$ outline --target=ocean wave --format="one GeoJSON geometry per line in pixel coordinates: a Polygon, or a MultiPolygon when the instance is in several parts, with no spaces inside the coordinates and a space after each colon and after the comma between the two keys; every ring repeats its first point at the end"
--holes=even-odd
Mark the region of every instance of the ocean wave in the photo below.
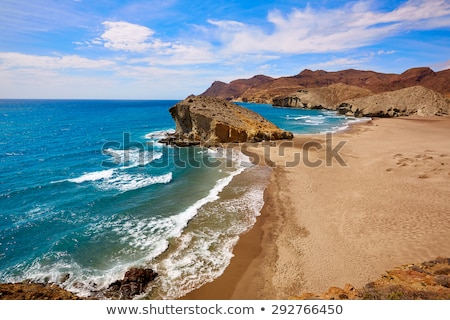
{"type": "MultiPolygon", "coordinates": [[[[250,175],[244,179],[251,179],[253,185],[237,186],[232,186],[233,197],[220,199],[213,194],[209,195],[208,205],[203,204],[200,208],[195,208],[197,216],[193,219],[193,224],[203,226],[199,228],[191,228],[182,232],[177,238],[177,248],[169,252],[155,267],[159,273],[164,276],[160,278],[158,295],[165,299],[176,299],[208,282],[220,276],[228,265],[233,255],[232,251],[238,240],[240,235],[249,229],[255,222],[264,204],[263,195],[270,172],[267,168],[260,168],[254,167],[245,173],[250,175]]],[[[218,183],[216,191],[225,189],[231,181],[227,179],[218,183]]]]}
{"type": "Polygon", "coordinates": [[[95,181],[103,179],[108,179],[112,177],[116,170],[114,169],[111,169],[107,170],[97,171],[88,173],[76,178],[67,179],[67,181],[80,184],[81,183],[92,181],[95,181]]]}
{"type": "Polygon", "coordinates": [[[94,184],[97,188],[103,191],[112,190],[117,190],[123,192],[134,190],[146,187],[151,185],[158,184],[166,184],[172,181],[172,173],[170,172],[160,176],[149,176],[142,174],[132,174],[124,173],[114,174],[110,177],[103,179],[99,182],[94,184]]]}
{"type": "Polygon", "coordinates": [[[115,169],[108,169],[110,170],[105,170],[88,173],[76,178],[73,178],[61,181],[53,182],[54,183],[66,181],[79,184],[90,182],[97,188],[102,191],[115,190],[123,192],[139,189],[155,184],[166,184],[172,181],[172,172],[158,176],[150,176],[140,173],[137,174],[127,173],[123,170],[115,169]]]}
{"type": "Polygon", "coordinates": [[[25,154],[22,152],[8,152],[4,154],[7,156],[22,156],[25,154]]]}
{"type": "Polygon", "coordinates": [[[107,148],[107,149],[103,150],[104,154],[110,155],[112,162],[118,166],[123,169],[127,169],[136,167],[140,166],[144,166],[152,162],[152,161],[161,159],[163,155],[161,152],[152,151],[137,149],[128,149],[124,150],[107,148]]]}
{"type": "MultiPolygon", "coordinates": [[[[81,296],[90,296],[95,291],[107,288],[110,283],[122,278],[124,273],[132,266],[143,266],[151,260],[161,255],[169,246],[170,239],[175,239],[188,247],[191,235],[198,239],[202,236],[202,230],[197,229],[194,234],[184,234],[187,225],[205,206],[219,199],[219,195],[232,180],[247,169],[249,158],[237,151],[227,155],[235,164],[234,168],[229,169],[228,175],[218,180],[206,196],[198,200],[189,207],[170,217],[135,217],[128,215],[120,216],[116,215],[92,222],[85,232],[86,237],[94,236],[101,240],[104,236],[121,242],[120,252],[114,252],[114,257],[111,261],[105,260],[101,267],[87,266],[70,254],[65,254],[58,244],[44,256],[37,259],[30,265],[18,266],[18,270],[22,270],[20,277],[10,280],[19,281],[25,278],[40,282],[46,281],[58,283],[64,288],[81,296]]],[[[203,233],[204,239],[195,248],[195,255],[181,257],[185,262],[176,261],[169,271],[170,277],[177,277],[172,273],[195,274],[197,269],[202,275],[209,274],[217,277],[217,270],[228,264],[232,254],[232,249],[237,241],[239,236],[229,237],[220,241],[220,258],[216,251],[208,252],[212,247],[218,245],[216,240],[221,237],[220,233],[209,232],[203,233]],[[200,256],[218,266],[211,271],[207,265],[202,266],[201,261],[191,258],[200,256]],[[189,261],[195,262],[191,267],[189,261]],[[185,268],[177,270],[178,266],[185,268]]],[[[118,190],[123,192],[140,188],[156,183],[169,183],[172,179],[172,173],[156,176],[151,176],[140,173],[134,173],[116,168],[86,174],[70,180],[74,183],[88,183],[102,190],[118,190]]],[[[258,214],[252,210],[259,211],[260,207],[252,202],[252,198],[261,203],[262,199],[253,196],[243,200],[243,204],[235,203],[229,207],[233,210],[241,210],[253,216],[258,214]]],[[[221,156],[219,150],[212,152],[211,156],[221,156]]],[[[232,228],[239,228],[244,226],[235,224],[232,228]]]]}
{"type": "Polygon", "coordinates": [[[372,118],[368,117],[354,118],[356,117],[348,117],[347,120],[349,124],[362,123],[367,122],[372,120],[372,118]]]}

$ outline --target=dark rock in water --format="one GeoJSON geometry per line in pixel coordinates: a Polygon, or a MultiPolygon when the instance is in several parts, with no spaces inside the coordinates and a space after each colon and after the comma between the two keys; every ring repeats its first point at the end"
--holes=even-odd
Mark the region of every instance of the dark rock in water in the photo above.
{"type": "Polygon", "coordinates": [[[176,131],[174,135],[160,141],[160,142],[173,145],[180,146],[202,145],[207,146],[217,146],[223,143],[258,142],[266,140],[293,139],[293,133],[282,130],[255,112],[222,99],[204,96],[194,96],[192,95],[175,105],[169,110],[176,124],[176,131]]]}
{"type": "Polygon", "coordinates": [[[144,293],[148,286],[150,282],[154,280],[158,274],[151,269],[145,268],[132,268],[125,273],[123,280],[118,280],[112,283],[104,293],[106,297],[114,299],[120,299],[127,300],[131,299],[135,296],[144,293]]]}

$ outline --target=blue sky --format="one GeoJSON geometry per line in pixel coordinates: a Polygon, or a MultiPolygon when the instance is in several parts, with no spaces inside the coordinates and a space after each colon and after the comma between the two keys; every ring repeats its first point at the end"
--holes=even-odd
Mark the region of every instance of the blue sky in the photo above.
{"type": "Polygon", "coordinates": [[[335,71],[349,68],[394,73],[400,73],[411,67],[427,66],[436,71],[450,68],[450,0],[370,1],[262,1],[206,0],[200,1],[104,0],[0,0],[0,98],[173,99],[182,99],[191,94],[200,94],[215,80],[228,82],[240,78],[249,78],[259,73],[275,77],[293,75],[305,69],[335,71]]]}

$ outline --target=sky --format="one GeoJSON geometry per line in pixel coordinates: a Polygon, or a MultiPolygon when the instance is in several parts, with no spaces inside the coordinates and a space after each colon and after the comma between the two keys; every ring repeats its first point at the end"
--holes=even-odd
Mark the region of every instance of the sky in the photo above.
{"type": "Polygon", "coordinates": [[[450,68],[450,0],[356,1],[327,0],[317,1],[298,1],[172,0],[0,0],[0,98],[88,99],[183,99],[188,95],[202,93],[216,80],[227,82],[260,74],[276,77],[296,75],[304,69],[334,71],[349,69],[369,70],[388,73],[401,73],[410,68],[426,66],[438,71],[450,68]]]}

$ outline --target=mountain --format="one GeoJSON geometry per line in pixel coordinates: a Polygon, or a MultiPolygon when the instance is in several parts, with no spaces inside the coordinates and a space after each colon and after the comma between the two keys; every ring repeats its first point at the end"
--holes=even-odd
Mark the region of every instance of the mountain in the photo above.
{"type": "Polygon", "coordinates": [[[227,84],[223,82],[219,81],[215,81],[201,96],[208,96],[226,99],[227,100],[233,100],[241,96],[248,88],[255,87],[259,86],[265,83],[273,81],[275,79],[270,77],[262,75],[257,75],[249,79],[241,79],[235,80],[227,84]]]}
{"type": "Polygon", "coordinates": [[[320,70],[314,71],[306,69],[296,75],[287,77],[273,78],[261,75],[255,76],[249,79],[241,79],[232,81],[228,84],[223,82],[216,81],[201,96],[207,96],[218,97],[229,100],[236,101],[248,101],[260,103],[273,103],[273,98],[278,98],[292,94],[302,89],[327,87],[334,84],[343,84],[358,87],[369,90],[375,94],[384,92],[397,90],[419,85],[431,90],[435,91],[445,96],[450,97],[450,69],[436,72],[427,67],[409,69],[401,74],[387,73],[383,73],[351,69],[341,71],[331,72],[320,70]]]}

